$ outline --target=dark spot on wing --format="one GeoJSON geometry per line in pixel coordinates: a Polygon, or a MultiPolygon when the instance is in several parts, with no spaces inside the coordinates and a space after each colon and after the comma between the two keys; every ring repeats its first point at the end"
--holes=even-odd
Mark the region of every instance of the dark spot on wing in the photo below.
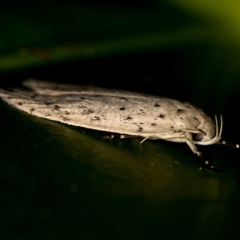
{"type": "Polygon", "coordinates": [[[37,95],[35,94],[31,95],[30,97],[34,99],[34,97],[35,99],[37,95]]]}
{"type": "Polygon", "coordinates": [[[120,100],[127,101],[127,99],[123,97],[119,97],[120,100]]]}
{"type": "Polygon", "coordinates": [[[124,119],[126,120],[132,120],[133,118],[129,116],[124,119]]]}
{"type": "Polygon", "coordinates": [[[96,116],[94,116],[91,120],[91,122],[96,121],[100,121],[101,120],[100,117],[96,116]]]}
{"type": "Polygon", "coordinates": [[[185,112],[185,110],[183,109],[178,109],[177,112],[177,114],[181,114],[185,112]]]}
{"type": "Polygon", "coordinates": [[[59,110],[61,108],[57,105],[54,105],[53,110],[59,110]]]}
{"type": "Polygon", "coordinates": [[[171,129],[174,129],[174,126],[171,126],[171,129]]]}
{"type": "Polygon", "coordinates": [[[142,115],[144,114],[145,115],[147,114],[142,110],[144,109],[139,109],[140,112],[137,114],[142,115]]]}
{"type": "Polygon", "coordinates": [[[31,108],[30,110],[30,114],[33,114],[31,113],[35,111],[35,108],[31,108]]]}
{"type": "Polygon", "coordinates": [[[94,113],[94,111],[90,109],[84,109],[81,114],[82,115],[88,115],[94,113]]]}
{"type": "Polygon", "coordinates": [[[141,128],[140,126],[137,131],[140,132],[144,131],[143,130],[142,126],[141,128]]]}
{"type": "Polygon", "coordinates": [[[84,97],[83,97],[79,97],[83,100],[87,99],[84,97]]]}
{"type": "Polygon", "coordinates": [[[121,107],[121,108],[118,109],[120,110],[125,110],[125,107],[121,107]]]}
{"type": "Polygon", "coordinates": [[[156,123],[153,123],[150,125],[155,126],[156,126],[156,123]]]}
{"type": "Polygon", "coordinates": [[[88,108],[85,106],[78,106],[78,108],[88,108]]]}
{"type": "Polygon", "coordinates": [[[198,121],[198,118],[196,117],[194,117],[192,118],[198,121]]]}
{"type": "Polygon", "coordinates": [[[22,102],[20,102],[16,103],[20,106],[23,105],[22,102]]]}
{"type": "Polygon", "coordinates": [[[155,102],[154,107],[160,107],[161,105],[157,103],[156,104],[155,102]]]}
{"type": "Polygon", "coordinates": [[[67,115],[71,114],[67,111],[63,112],[67,115]]]}
{"type": "Polygon", "coordinates": [[[157,117],[164,119],[166,118],[164,114],[161,114],[157,117]]]}
{"type": "Polygon", "coordinates": [[[53,103],[51,102],[45,102],[45,105],[49,105],[53,103]]]}

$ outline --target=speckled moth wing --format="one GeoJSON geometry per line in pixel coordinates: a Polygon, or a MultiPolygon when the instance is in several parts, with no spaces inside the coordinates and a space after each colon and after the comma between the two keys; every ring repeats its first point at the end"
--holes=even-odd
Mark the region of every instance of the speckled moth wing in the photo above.
{"type": "MultiPolygon", "coordinates": [[[[222,116],[220,116],[220,126],[215,115],[216,126],[211,118],[205,114],[202,110],[186,102],[181,102],[176,100],[163,97],[159,97],[138,93],[92,87],[79,86],[41,81],[32,79],[24,82],[24,85],[30,89],[29,91],[17,89],[11,91],[7,91],[0,89],[0,97],[13,106],[30,114],[40,117],[72,125],[98,130],[132,136],[138,136],[143,138],[142,142],[147,139],[162,139],[175,142],[184,142],[189,146],[191,150],[201,158],[203,154],[197,149],[196,144],[205,145],[220,143],[223,125],[222,116]]],[[[204,161],[205,166],[213,171],[218,172],[213,165],[209,165],[209,161],[204,161]]],[[[222,144],[227,144],[224,140],[222,144]]],[[[235,147],[239,148],[238,143],[235,147]]]]}
{"type": "Polygon", "coordinates": [[[72,125],[110,132],[136,136],[147,137],[150,139],[169,139],[179,138],[182,134],[182,128],[200,127],[206,115],[199,109],[197,118],[193,113],[197,110],[190,104],[171,99],[115,90],[108,90],[100,88],[89,88],[64,84],[62,85],[40,81],[31,80],[24,83],[34,91],[13,90],[13,92],[1,91],[0,94],[3,100],[20,109],[34,115],[56,121],[72,125]]]}

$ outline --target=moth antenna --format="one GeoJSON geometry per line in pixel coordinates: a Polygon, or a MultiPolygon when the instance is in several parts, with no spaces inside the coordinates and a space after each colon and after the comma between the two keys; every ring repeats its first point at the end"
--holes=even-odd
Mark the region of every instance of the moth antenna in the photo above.
{"type": "Polygon", "coordinates": [[[235,143],[224,141],[226,140],[221,140],[223,141],[219,141],[218,144],[224,145],[236,148],[238,148],[239,150],[240,146],[240,145],[235,143]]]}
{"type": "Polygon", "coordinates": [[[221,123],[220,124],[220,128],[219,137],[221,137],[223,128],[223,119],[222,115],[220,115],[220,119],[221,123]]]}
{"type": "Polygon", "coordinates": [[[217,121],[217,117],[215,114],[216,129],[215,139],[216,138],[221,138],[223,127],[223,118],[221,114],[220,116],[220,129],[219,131],[218,119],[217,121]]]}
{"type": "MultiPolygon", "coordinates": [[[[236,148],[240,148],[240,145],[236,143],[228,142],[224,140],[217,142],[219,144],[228,146],[236,148]]],[[[223,126],[223,119],[221,114],[220,116],[221,123],[220,126],[219,137],[221,137],[223,126]]],[[[216,119],[216,124],[217,124],[217,120],[216,119]]],[[[214,117],[216,118],[216,116],[214,117]]]]}
{"type": "Polygon", "coordinates": [[[217,116],[215,115],[216,129],[215,138],[219,137],[218,136],[218,123],[217,116]]]}

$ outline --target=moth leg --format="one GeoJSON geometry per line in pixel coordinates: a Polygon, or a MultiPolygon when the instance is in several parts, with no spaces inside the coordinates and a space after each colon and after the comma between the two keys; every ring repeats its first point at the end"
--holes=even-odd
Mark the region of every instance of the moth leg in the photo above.
{"type": "Polygon", "coordinates": [[[143,140],[141,140],[140,144],[142,144],[146,139],[147,141],[148,137],[144,137],[146,138],[143,138],[143,140]]]}
{"type": "Polygon", "coordinates": [[[129,135],[117,134],[111,134],[104,136],[101,138],[105,140],[106,139],[112,139],[116,138],[121,139],[129,138],[133,138],[134,136],[129,135]]]}
{"type": "Polygon", "coordinates": [[[116,138],[116,135],[112,134],[108,135],[106,135],[101,138],[105,140],[106,139],[111,139],[116,138]]]}
{"type": "Polygon", "coordinates": [[[186,142],[192,151],[194,153],[198,155],[201,160],[201,164],[202,163],[205,165],[206,169],[207,169],[216,173],[221,174],[221,172],[216,168],[212,165],[211,164],[208,160],[206,160],[202,157],[202,153],[198,150],[194,143],[193,143],[188,139],[186,137],[186,142]]]}
{"type": "Polygon", "coordinates": [[[202,155],[202,153],[198,150],[196,146],[193,142],[186,138],[185,140],[187,144],[190,148],[194,154],[197,154],[200,158],[202,155]]]}

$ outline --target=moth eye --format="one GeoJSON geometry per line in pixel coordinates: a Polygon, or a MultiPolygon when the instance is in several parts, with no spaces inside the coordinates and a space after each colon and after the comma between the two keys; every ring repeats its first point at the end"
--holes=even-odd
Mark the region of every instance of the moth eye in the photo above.
{"type": "Polygon", "coordinates": [[[192,133],[192,139],[195,141],[202,141],[204,137],[204,134],[200,133],[192,133]]]}

